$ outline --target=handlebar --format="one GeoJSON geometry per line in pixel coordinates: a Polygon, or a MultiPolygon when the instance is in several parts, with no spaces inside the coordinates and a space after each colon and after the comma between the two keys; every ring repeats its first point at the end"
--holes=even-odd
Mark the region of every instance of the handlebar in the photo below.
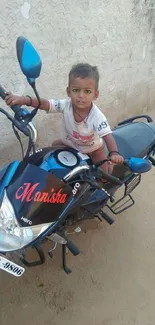
{"type": "Polygon", "coordinates": [[[1,85],[0,86],[0,96],[4,101],[6,96],[7,94],[7,93],[1,85]]]}
{"type": "MultiPolygon", "coordinates": [[[[33,116],[30,116],[33,114],[31,113],[25,108],[21,108],[21,106],[17,105],[13,105],[11,106],[10,106],[13,111],[15,114],[15,119],[19,121],[22,121],[23,120],[28,123],[31,121],[33,116]]],[[[7,91],[0,85],[0,96],[4,101],[7,95],[7,91]]]]}
{"type": "Polygon", "coordinates": [[[122,185],[122,182],[116,177],[106,173],[103,169],[99,167],[97,169],[95,166],[91,166],[83,165],[85,166],[80,166],[76,167],[72,170],[66,175],[64,176],[63,181],[67,182],[72,181],[75,177],[83,174],[84,178],[83,178],[87,183],[87,180],[89,184],[89,180],[91,183],[95,181],[92,180],[92,173],[89,177],[89,171],[91,174],[92,169],[93,171],[98,170],[99,172],[101,177],[111,182],[116,185],[122,185]],[[85,177],[86,174],[86,179],[85,177]]]}
{"type": "Polygon", "coordinates": [[[104,159],[106,160],[102,160],[95,164],[95,166],[101,175],[101,177],[108,181],[109,181],[116,185],[122,185],[122,183],[118,178],[113,176],[110,174],[105,172],[100,166],[106,162],[110,161],[110,159],[104,159]]]}
{"type": "Polygon", "coordinates": [[[112,175],[107,173],[100,167],[97,168],[97,169],[101,175],[101,177],[108,181],[109,181],[115,185],[121,185],[123,184],[117,177],[113,176],[112,175]]]}
{"type": "MultiPolygon", "coordinates": [[[[17,105],[12,105],[11,108],[15,114],[14,118],[10,117],[12,116],[7,113],[7,112],[2,109],[0,109],[1,112],[6,115],[6,116],[14,125],[17,128],[27,136],[31,135],[30,134],[29,126],[31,125],[30,120],[31,122],[31,113],[25,108],[21,108],[21,106],[17,105]]],[[[7,95],[7,91],[0,85],[0,96],[4,101],[7,95]]],[[[36,131],[35,133],[35,142],[36,140],[36,131]]],[[[35,130],[34,128],[33,131],[35,130]]],[[[32,127],[31,128],[32,130],[32,127]]]]}
{"type": "MultiPolygon", "coordinates": [[[[0,108],[0,112],[4,114],[12,123],[13,130],[15,134],[15,135],[19,141],[22,149],[22,152],[23,158],[28,156],[30,152],[30,151],[32,148],[34,153],[35,149],[34,144],[36,142],[37,136],[37,132],[35,128],[31,122],[32,119],[36,113],[37,112],[34,112],[30,113],[27,109],[22,107],[18,105],[12,105],[11,108],[15,114],[13,118],[5,109],[0,108]],[[26,153],[24,156],[24,152],[22,142],[20,136],[17,131],[16,129],[22,132],[25,135],[29,138],[28,148],[26,153]],[[17,129],[13,128],[16,127],[16,128],[17,129]]],[[[4,101],[8,93],[0,84],[0,96],[4,101]]]]}
{"type": "MultiPolygon", "coordinates": [[[[7,95],[7,93],[4,88],[0,85],[0,96],[4,101],[7,95]]],[[[17,112],[20,108],[20,106],[18,105],[12,105],[11,108],[14,112],[14,113],[18,113],[17,112]]]]}
{"type": "Polygon", "coordinates": [[[13,118],[11,115],[1,108],[0,107],[0,112],[2,112],[16,127],[17,128],[27,136],[31,135],[30,134],[30,132],[28,128],[23,121],[19,121],[13,118]]]}

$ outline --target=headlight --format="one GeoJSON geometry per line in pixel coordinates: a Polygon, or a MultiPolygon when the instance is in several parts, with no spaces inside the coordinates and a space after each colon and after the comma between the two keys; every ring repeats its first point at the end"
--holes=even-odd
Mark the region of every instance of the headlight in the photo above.
{"type": "Polygon", "coordinates": [[[39,235],[48,228],[50,224],[39,225],[30,227],[21,227],[18,222],[16,218],[14,209],[9,199],[8,198],[6,191],[4,191],[4,194],[2,203],[0,209],[0,252],[5,252],[12,251],[18,249],[20,249],[25,246],[32,241],[39,235]]]}

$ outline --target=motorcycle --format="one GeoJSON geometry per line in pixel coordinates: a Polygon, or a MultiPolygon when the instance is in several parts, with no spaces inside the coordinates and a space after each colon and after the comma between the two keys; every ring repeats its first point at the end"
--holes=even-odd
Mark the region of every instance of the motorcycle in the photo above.
{"type": "MultiPolygon", "coordinates": [[[[80,253],[80,249],[67,237],[70,226],[76,227],[79,222],[91,219],[97,218],[101,221],[106,220],[110,225],[115,221],[102,208],[107,207],[109,211],[116,215],[131,207],[135,203],[131,193],[141,183],[141,174],[149,171],[155,164],[155,126],[150,116],[146,115],[136,116],[121,122],[113,129],[113,134],[118,146],[118,150],[125,159],[123,165],[115,166],[112,175],[105,173],[100,166],[105,161],[101,161],[94,165],[88,155],[82,154],[74,149],[60,146],[35,149],[37,134],[32,121],[38,111],[40,103],[40,98],[36,88],[35,80],[39,77],[42,65],[41,59],[36,49],[26,38],[19,36],[16,43],[17,57],[22,71],[33,90],[38,100],[38,107],[30,111],[26,108],[15,105],[11,107],[15,115],[10,115],[7,110],[0,108],[0,113],[4,114],[12,123],[14,133],[22,145],[19,131],[29,139],[26,153],[22,147],[23,157],[22,161],[12,161],[0,170],[0,269],[1,269],[17,277],[24,275],[25,267],[31,267],[43,264],[45,260],[45,254],[42,248],[42,244],[47,241],[55,246],[48,251],[49,256],[52,257],[57,244],[62,245],[62,263],[66,274],[71,272],[66,263],[66,249],[76,256],[80,253]],[[38,253],[38,260],[28,261],[27,254],[32,247],[38,253]],[[115,193],[120,187],[124,187],[124,195],[119,199],[115,200],[115,193]],[[102,177],[105,181],[104,188],[100,181],[102,177]],[[141,118],[146,119],[144,123],[141,118]]],[[[4,100],[7,92],[0,86],[0,97],[4,100]]]]}

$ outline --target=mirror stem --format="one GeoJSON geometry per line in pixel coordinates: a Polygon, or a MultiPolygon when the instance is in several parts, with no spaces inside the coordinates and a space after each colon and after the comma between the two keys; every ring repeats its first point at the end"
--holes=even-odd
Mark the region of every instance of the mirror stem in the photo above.
{"type": "Polygon", "coordinates": [[[34,92],[36,96],[38,101],[38,105],[36,109],[38,110],[41,104],[41,102],[40,97],[36,88],[35,82],[33,82],[30,84],[33,89],[34,92]]]}
{"type": "Polygon", "coordinates": [[[32,81],[28,80],[28,81],[32,88],[36,96],[38,101],[38,105],[37,108],[34,109],[31,113],[29,119],[29,121],[31,121],[37,113],[39,108],[41,104],[41,102],[40,97],[36,88],[35,81],[34,80],[32,81]]]}

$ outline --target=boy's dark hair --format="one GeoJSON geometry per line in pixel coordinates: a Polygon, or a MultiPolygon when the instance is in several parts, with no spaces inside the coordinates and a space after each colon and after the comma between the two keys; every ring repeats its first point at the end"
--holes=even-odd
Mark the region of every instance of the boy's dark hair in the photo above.
{"type": "Polygon", "coordinates": [[[84,79],[85,78],[91,78],[95,80],[96,82],[96,89],[98,89],[99,81],[99,75],[98,68],[95,66],[91,66],[90,64],[86,63],[80,63],[73,66],[69,73],[69,87],[71,83],[71,81],[73,78],[77,78],[79,77],[84,79]]]}

